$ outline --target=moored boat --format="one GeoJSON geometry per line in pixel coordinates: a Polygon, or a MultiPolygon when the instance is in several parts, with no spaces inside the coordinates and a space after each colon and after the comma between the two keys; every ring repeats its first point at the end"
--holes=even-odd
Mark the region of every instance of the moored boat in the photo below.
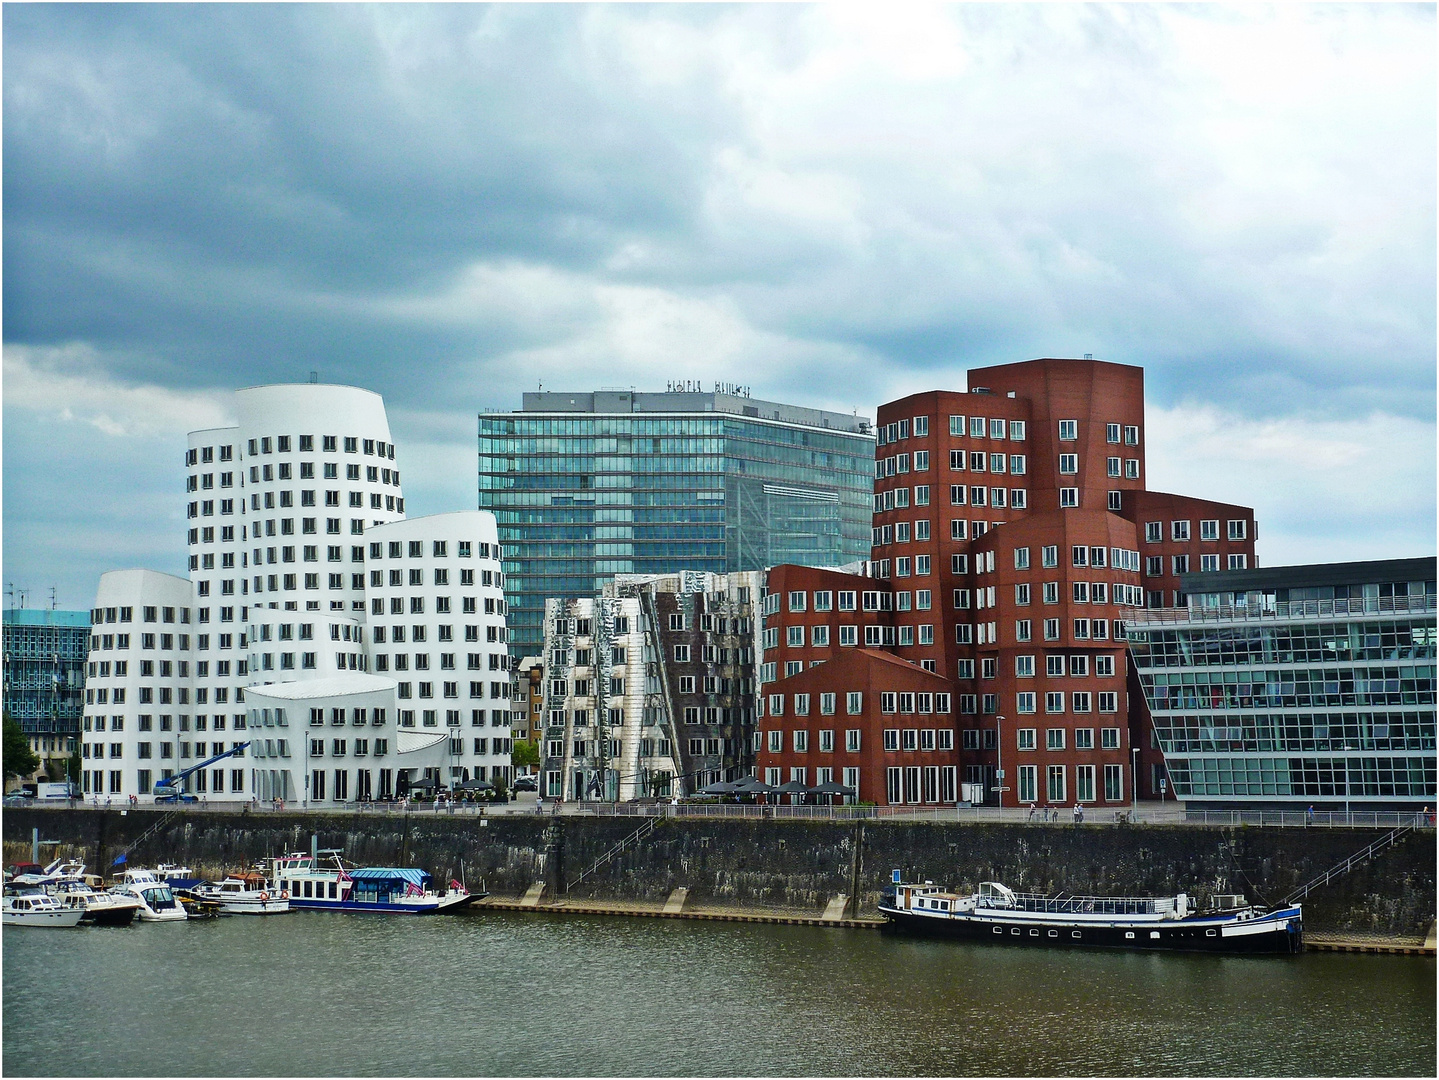
{"type": "Polygon", "coordinates": [[[82,911],[81,923],[102,926],[129,926],[140,911],[141,903],[136,898],[109,892],[97,892],[79,879],[59,882],[50,892],[60,906],[66,908],[78,908],[82,911]]]}
{"type": "Polygon", "coordinates": [[[485,895],[471,893],[453,879],[443,893],[430,888],[431,875],[418,868],[377,867],[354,867],[348,865],[333,851],[321,855],[298,853],[275,858],[271,877],[273,883],[288,892],[290,906],[295,909],[406,914],[433,914],[457,911],[485,895]]]}
{"type": "Polygon", "coordinates": [[[150,870],[135,869],[125,871],[109,891],[119,896],[132,898],[140,902],[138,916],[143,922],[184,921],[188,916],[186,910],[170,885],[156,877],[150,870]]]}
{"type": "Polygon", "coordinates": [[[1272,911],[1249,906],[1236,897],[1227,905],[1200,912],[1191,910],[1190,898],[1184,892],[1172,897],[1104,897],[1061,894],[1053,897],[1013,891],[996,882],[983,882],[974,894],[960,894],[932,884],[902,884],[897,870],[891,888],[884,893],[878,909],[895,928],[915,933],[1008,944],[1085,946],[1153,950],[1288,954],[1303,952],[1302,911],[1297,904],[1272,911]]]}
{"type": "Polygon", "coordinates": [[[3,905],[0,909],[0,922],[7,926],[20,926],[62,928],[71,928],[77,926],[84,914],[83,909],[61,907],[50,894],[36,891],[8,892],[3,896],[3,905]]]}
{"type": "Polygon", "coordinates": [[[285,890],[271,887],[261,874],[251,872],[227,877],[218,884],[209,883],[198,885],[190,890],[190,895],[197,901],[218,905],[218,911],[223,914],[251,914],[264,915],[285,913],[290,910],[289,895],[285,890]]]}

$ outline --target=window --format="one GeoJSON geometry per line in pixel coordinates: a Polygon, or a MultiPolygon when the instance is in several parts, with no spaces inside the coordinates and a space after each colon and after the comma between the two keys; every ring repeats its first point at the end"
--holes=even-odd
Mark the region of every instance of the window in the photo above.
{"type": "Polygon", "coordinates": [[[1042,584],[1043,596],[1043,603],[1048,604],[1057,604],[1059,600],[1058,590],[1059,586],[1059,582],[1046,582],[1042,584]]]}
{"type": "Polygon", "coordinates": [[[1059,473],[1062,475],[1073,475],[1077,473],[1077,463],[1078,459],[1076,454],[1061,454],[1059,457],[1059,473]]]}
{"type": "Polygon", "coordinates": [[[1138,445],[1139,439],[1139,429],[1137,426],[1127,425],[1124,429],[1124,440],[1126,445],[1138,445]]]}
{"type": "Polygon", "coordinates": [[[1247,554],[1228,554],[1228,569],[1233,570],[1242,570],[1247,568],[1247,554]]]}
{"type": "Polygon", "coordinates": [[[1106,425],[1106,442],[1112,444],[1119,444],[1121,440],[1121,425],[1117,423],[1110,423],[1106,425]]]}
{"type": "Polygon", "coordinates": [[[688,645],[674,645],[674,660],[678,663],[688,663],[690,659],[690,649],[688,645]]]}
{"type": "Polygon", "coordinates": [[[1045,641],[1055,641],[1059,639],[1059,621],[1056,617],[1049,619],[1045,619],[1043,629],[1045,641]]]}
{"type": "Polygon", "coordinates": [[[1065,712],[1065,694],[1061,691],[1050,691],[1045,694],[1046,702],[1046,712],[1050,714],[1059,714],[1065,712]]]}
{"type": "Polygon", "coordinates": [[[1080,728],[1075,730],[1075,737],[1074,744],[1076,750],[1092,750],[1094,747],[1094,732],[1092,728],[1080,728]]]}
{"type": "Polygon", "coordinates": [[[1200,567],[1201,572],[1214,572],[1220,570],[1219,561],[1219,556],[1216,554],[1202,554],[1200,557],[1201,566],[1200,567]]]}
{"type": "Polygon", "coordinates": [[[845,745],[846,752],[853,753],[858,753],[861,748],[861,729],[847,729],[845,745]]]}
{"type": "Polygon", "coordinates": [[[1015,633],[1016,641],[1021,642],[1027,642],[1032,640],[1032,623],[1028,618],[1023,620],[1017,620],[1015,624],[1015,633]]]}
{"type": "Polygon", "coordinates": [[[1017,730],[1017,750],[1034,750],[1036,746],[1037,729],[1031,728],[1022,728],[1017,730]]]}
{"type": "Polygon", "coordinates": [[[913,418],[913,434],[917,437],[928,436],[928,416],[920,416],[913,418]]]}
{"type": "Polygon", "coordinates": [[[1114,656],[1110,654],[1100,654],[1095,657],[1095,674],[1102,677],[1112,677],[1114,674],[1114,656]]]}
{"type": "Polygon", "coordinates": [[[1145,522],[1145,543],[1158,543],[1162,542],[1162,522],[1145,522]]]}
{"type": "Polygon", "coordinates": [[[965,416],[950,415],[949,420],[949,435],[957,437],[962,437],[965,433],[965,416]]]}
{"type": "Polygon", "coordinates": [[[1079,489],[1071,487],[1062,487],[1059,490],[1061,508],[1074,508],[1079,506],[1079,489]]]}
{"type": "Polygon", "coordinates": [[[1243,540],[1247,538],[1247,521],[1243,519],[1233,519],[1228,521],[1228,538],[1231,540],[1243,540]]]}
{"type": "Polygon", "coordinates": [[[1104,768],[1105,800],[1111,802],[1120,802],[1124,799],[1122,766],[1118,764],[1106,764],[1104,768]]]}
{"type": "Polygon", "coordinates": [[[1062,441],[1073,441],[1077,440],[1077,420],[1061,420],[1058,425],[1059,433],[1058,437],[1062,441]]]}
{"type": "Polygon", "coordinates": [[[1171,540],[1177,542],[1187,542],[1190,538],[1190,522],[1187,520],[1177,520],[1171,522],[1171,540]]]}
{"type": "Polygon", "coordinates": [[[1189,556],[1186,554],[1182,555],[1176,555],[1172,557],[1173,572],[1175,575],[1184,574],[1189,572],[1189,556]]]}
{"type": "Polygon", "coordinates": [[[883,747],[885,751],[892,752],[897,752],[899,749],[899,729],[884,729],[883,734],[883,747]]]}
{"type": "Polygon", "coordinates": [[[1058,565],[1058,545],[1050,545],[1042,547],[1042,566],[1045,568],[1052,568],[1058,565]]]}
{"type": "Polygon", "coordinates": [[[1156,577],[1163,576],[1163,555],[1157,556],[1148,556],[1145,558],[1146,576],[1156,577]]]}
{"type": "Polygon", "coordinates": [[[1122,463],[1120,457],[1107,457],[1107,463],[1106,476],[1113,478],[1121,477],[1122,463]]]}
{"type": "Polygon", "coordinates": [[[1120,749],[1120,729],[1116,727],[1107,727],[1101,729],[1101,749],[1120,749]]]}
{"type": "Polygon", "coordinates": [[[1090,692],[1084,691],[1078,691],[1071,694],[1071,708],[1074,713],[1087,713],[1091,712],[1091,696],[1090,692]]]}
{"type": "Polygon", "coordinates": [[[1062,765],[1049,765],[1047,769],[1047,800],[1051,803],[1063,803],[1066,798],[1066,768],[1062,765]]]}
{"type": "Polygon", "coordinates": [[[1061,751],[1065,749],[1066,741],[1066,731],[1062,728],[1047,728],[1046,749],[1052,751],[1061,751]]]}
{"type": "Polygon", "coordinates": [[[796,730],[792,732],[792,743],[794,752],[799,753],[807,753],[808,749],[808,732],[805,730],[796,730]]]}
{"type": "Polygon", "coordinates": [[[1016,677],[1027,678],[1034,676],[1034,655],[1017,655],[1015,658],[1015,671],[1016,677]]]}
{"type": "Polygon", "coordinates": [[[1037,767],[1033,765],[1024,765],[1019,767],[1017,790],[1018,800],[1023,803],[1032,803],[1036,801],[1036,783],[1037,767]]]}

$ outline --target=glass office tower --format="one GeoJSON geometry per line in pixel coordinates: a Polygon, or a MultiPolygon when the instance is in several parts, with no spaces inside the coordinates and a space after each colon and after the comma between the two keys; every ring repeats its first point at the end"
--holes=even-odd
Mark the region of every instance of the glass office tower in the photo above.
{"type": "Polygon", "coordinates": [[[1435,750],[1436,578],[1434,558],[1182,574],[1188,607],[1135,612],[1128,626],[1129,649],[1177,797],[1209,805],[1293,801],[1333,806],[1343,803],[1433,803],[1436,796],[1435,750]]]}
{"type": "Polygon", "coordinates": [[[836,565],[869,557],[875,441],[868,418],[762,401],[730,393],[602,391],[594,393],[526,392],[520,412],[479,415],[479,507],[496,513],[503,545],[512,656],[539,654],[545,598],[595,595],[616,573],[731,572],[779,564],[836,565]]]}

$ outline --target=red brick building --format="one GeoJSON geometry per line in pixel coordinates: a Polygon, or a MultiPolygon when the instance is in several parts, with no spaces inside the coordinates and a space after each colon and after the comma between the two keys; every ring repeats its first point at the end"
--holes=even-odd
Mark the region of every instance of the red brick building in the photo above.
{"type": "MultiPolygon", "coordinates": [[[[812,628],[815,599],[789,595],[843,588],[832,581],[854,576],[782,566],[772,571],[764,627],[764,693],[784,697],[789,679],[804,677],[839,688],[859,664],[874,694],[914,669],[934,675],[949,686],[960,778],[1007,805],[1115,807],[1151,793],[1162,770],[1141,695],[1129,693],[1124,636],[1126,613],[1137,607],[1182,605],[1177,574],[1255,565],[1252,509],[1145,490],[1143,372],[1139,368],[1089,360],[1048,359],[972,370],[969,392],[929,391],[883,405],[878,412],[872,581],[848,588],[883,605],[858,645],[881,648],[907,664],[877,665],[842,648],[815,649],[812,628]],[[812,677],[809,665],[827,660],[837,668],[812,677]]],[[[923,803],[926,787],[907,788],[905,750],[884,751],[885,714],[865,712],[860,744],[881,747],[881,760],[857,765],[862,799],[923,803]],[[899,769],[900,788],[889,786],[890,769],[899,769]]],[[[769,751],[780,717],[764,717],[757,752],[759,770],[795,768],[793,751],[769,751]]]]}

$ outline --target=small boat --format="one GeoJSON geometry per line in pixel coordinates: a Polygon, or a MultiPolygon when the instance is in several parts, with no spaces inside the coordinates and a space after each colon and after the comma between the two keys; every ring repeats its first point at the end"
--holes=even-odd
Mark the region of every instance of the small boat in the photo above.
{"type": "Polygon", "coordinates": [[[295,909],[382,913],[433,914],[457,911],[488,894],[473,894],[453,880],[442,894],[430,888],[431,875],[417,868],[375,867],[355,867],[345,862],[335,850],[316,855],[303,853],[290,854],[274,859],[271,880],[289,895],[290,906],[295,909]]]}
{"type": "Polygon", "coordinates": [[[227,877],[218,884],[206,883],[191,888],[188,893],[194,900],[217,905],[221,914],[252,914],[263,915],[285,913],[290,910],[289,893],[282,889],[271,889],[262,874],[250,872],[240,875],[227,877]]]}
{"type": "Polygon", "coordinates": [[[151,871],[140,869],[126,870],[109,891],[114,894],[140,901],[139,917],[142,922],[159,921],[182,921],[188,917],[186,910],[169,883],[162,881],[151,871]]]}
{"type": "Polygon", "coordinates": [[[1161,898],[1110,897],[1017,893],[996,882],[982,882],[977,892],[966,896],[932,884],[904,884],[895,870],[892,886],[883,895],[878,909],[894,927],[910,932],[1007,944],[1085,946],[1157,950],[1287,954],[1303,952],[1302,913],[1297,904],[1272,911],[1247,905],[1241,897],[1229,897],[1226,904],[1204,912],[1192,912],[1187,894],[1161,898]]]}
{"type": "Polygon", "coordinates": [[[16,886],[45,888],[53,885],[62,880],[80,878],[85,872],[85,863],[77,861],[64,859],[57,859],[45,867],[15,876],[9,883],[16,886]]]}
{"type": "Polygon", "coordinates": [[[51,894],[60,906],[66,908],[79,908],[82,912],[81,922],[98,926],[129,926],[140,911],[140,901],[132,897],[106,892],[97,892],[81,880],[68,880],[59,883],[51,889],[51,894]]]}
{"type": "Polygon", "coordinates": [[[79,924],[84,914],[83,909],[61,907],[51,895],[38,891],[6,893],[3,898],[3,905],[0,909],[0,922],[7,926],[19,926],[71,928],[79,924]]]}

